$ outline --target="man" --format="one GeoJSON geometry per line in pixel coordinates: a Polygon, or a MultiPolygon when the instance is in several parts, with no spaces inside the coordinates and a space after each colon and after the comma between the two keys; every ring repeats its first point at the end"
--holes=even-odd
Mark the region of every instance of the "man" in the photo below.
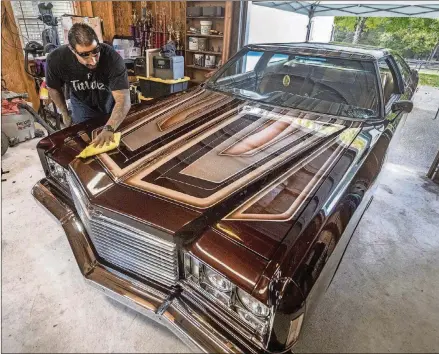
{"type": "Polygon", "coordinates": [[[125,118],[131,106],[127,71],[123,59],[112,47],[99,41],[95,32],[89,25],[78,23],[72,26],[68,34],[69,44],[61,46],[49,54],[47,58],[46,83],[49,91],[49,95],[60,110],[63,117],[64,124],[78,123],[90,119],[99,119],[106,123],[102,131],[92,142],[96,146],[102,146],[113,140],[113,133],[125,118]],[[69,115],[62,89],[65,83],[69,86],[72,111],[72,118],[69,115]]]}

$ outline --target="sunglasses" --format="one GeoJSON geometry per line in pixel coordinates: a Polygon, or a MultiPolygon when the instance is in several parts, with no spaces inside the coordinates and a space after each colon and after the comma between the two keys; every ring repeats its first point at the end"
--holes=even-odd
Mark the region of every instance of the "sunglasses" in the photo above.
{"type": "Polygon", "coordinates": [[[101,49],[99,42],[97,45],[93,50],[85,52],[79,52],[75,50],[77,49],[72,48],[74,52],[78,55],[83,58],[86,58],[90,56],[96,56],[100,53],[101,49]]]}

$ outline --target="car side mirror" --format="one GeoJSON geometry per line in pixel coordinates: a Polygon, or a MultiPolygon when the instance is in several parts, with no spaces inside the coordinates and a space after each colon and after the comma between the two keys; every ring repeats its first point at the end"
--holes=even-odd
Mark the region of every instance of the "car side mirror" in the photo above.
{"type": "Polygon", "coordinates": [[[409,113],[412,111],[413,107],[413,102],[409,100],[399,100],[401,101],[394,102],[391,107],[392,112],[395,113],[399,111],[409,113]]]}

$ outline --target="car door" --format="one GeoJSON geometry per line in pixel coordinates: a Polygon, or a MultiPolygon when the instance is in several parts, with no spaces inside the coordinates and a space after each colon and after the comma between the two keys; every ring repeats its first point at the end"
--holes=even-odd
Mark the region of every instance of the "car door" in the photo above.
{"type": "Polygon", "coordinates": [[[417,85],[418,81],[418,76],[417,71],[411,69],[401,56],[397,54],[393,54],[391,57],[394,61],[399,72],[404,81],[405,90],[407,90],[407,99],[411,99],[413,95],[417,85]]]}
{"type": "Polygon", "coordinates": [[[406,89],[406,84],[403,78],[397,68],[396,63],[391,56],[387,56],[379,59],[378,64],[379,72],[381,80],[381,84],[383,89],[383,101],[385,109],[385,118],[389,119],[391,116],[393,120],[393,117],[391,108],[392,104],[399,100],[404,99],[410,99],[410,90],[406,89]]]}

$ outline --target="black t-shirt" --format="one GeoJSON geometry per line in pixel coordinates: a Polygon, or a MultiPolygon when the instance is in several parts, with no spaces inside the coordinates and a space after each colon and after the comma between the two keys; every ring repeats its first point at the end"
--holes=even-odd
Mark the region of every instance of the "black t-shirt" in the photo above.
{"type": "Polygon", "coordinates": [[[69,85],[70,96],[72,104],[79,105],[81,110],[81,115],[89,117],[107,115],[111,113],[114,103],[111,91],[129,89],[129,85],[126,67],[122,57],[109,45],[102,43],[98,64],[96,69],[90,69],[79,62],[74,54],[67,45],[63,45],[56,49],[47,56],[46,79],[46,83],[49,88],[55,89],[61,91],[64,84],[69,85]]]}

